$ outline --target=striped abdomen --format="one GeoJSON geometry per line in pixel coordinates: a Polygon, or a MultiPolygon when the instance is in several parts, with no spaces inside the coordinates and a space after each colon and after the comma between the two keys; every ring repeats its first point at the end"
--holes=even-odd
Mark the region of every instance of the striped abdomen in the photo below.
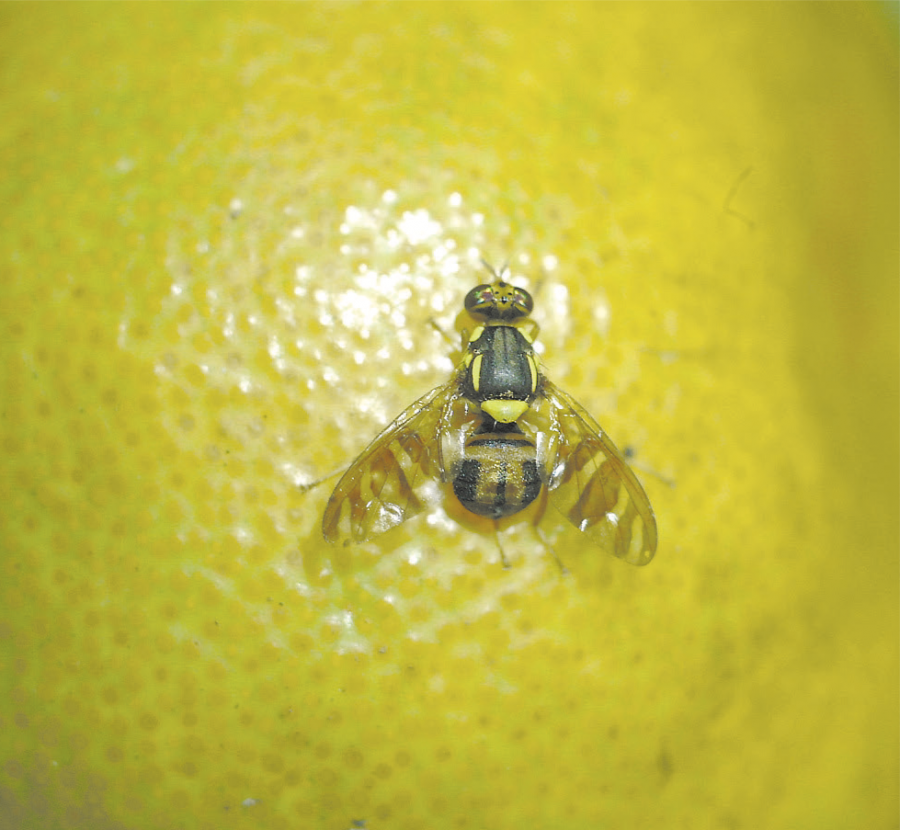
{"type": "Polygon", "coordinates": [[[511,515],[523,509],[537,497],[542,486],[538,470],[535,445],[514,425],[491,423],[488,432],[476,432],[466,442],[463,458],[456,467],[453,483],[454,491],[461,504],[471,512],[497,519],[511,515]]]}

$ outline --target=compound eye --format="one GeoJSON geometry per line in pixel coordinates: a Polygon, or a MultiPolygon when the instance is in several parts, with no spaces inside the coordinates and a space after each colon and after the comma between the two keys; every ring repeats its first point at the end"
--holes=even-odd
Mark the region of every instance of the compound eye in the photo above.
{"type": "Polygon", "coordinates": [[[530,293],[520,288],[515,288],[512,305],[521,316],[528,316],[533,310],[533,300],[530,293]]]}
{"type": "Polygon", "coordinates": [[[464,306],[467,312],[477,317],[489,314],[496,304],[496,299],[492,290],[492,286],[488,284],[483,284],[476,287],[469,291],[464,300],[464,306]]]}

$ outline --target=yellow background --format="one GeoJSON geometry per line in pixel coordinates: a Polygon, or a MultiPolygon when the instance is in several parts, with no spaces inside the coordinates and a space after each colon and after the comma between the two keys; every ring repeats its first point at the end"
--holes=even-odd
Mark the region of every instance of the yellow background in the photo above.
{"type": "Polygon", "coordinates": [[[856,4],[403,4],[4,5],[0,9],[0,258],[0,430],[0,826],[12,828],[423,828],[895,828],[898,808],[897,6],[856,4]],[[449,331],[481,257],[502,263],[535,292],[546,373],[586,406],[634,460],[660,520],[658,558],[642,570],[595,551],[548,514],[545,530],[573,572],[563,579],[527,526],[503,536],[512,569],[501,569],[496,541],[456,526],[439,509],[374,542],[346,550],[327,547],[318,528],[332,479],[310,490],[303,486],[342,467],[401,409],[449,375],[453,350],[430,323],[449,331]]]}

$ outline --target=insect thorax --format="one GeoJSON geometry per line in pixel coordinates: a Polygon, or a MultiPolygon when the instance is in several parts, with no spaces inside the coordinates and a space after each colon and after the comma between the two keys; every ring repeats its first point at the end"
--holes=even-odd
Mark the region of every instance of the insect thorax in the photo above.
{"type": "Polygon", "coordinates": [[[490,325],[475,331],[473,339],[469,342],[464,362],[463,395],[480,406],[486,414],[501,423],[510,423],[518,420],[535,398],[538,382],[538,369],[533,349],[529,341],[518,327],[504,325],[490,325]]]}

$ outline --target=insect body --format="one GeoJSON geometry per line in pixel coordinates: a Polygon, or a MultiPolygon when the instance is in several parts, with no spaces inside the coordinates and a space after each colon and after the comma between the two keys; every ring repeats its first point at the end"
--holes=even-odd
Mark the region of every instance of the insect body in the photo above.
{"type": "Polygon", "coordinates": [[[477,286],[466,295],[464,308],[477,324],[470,334],[464,333],[464,356],[450,381],[415,402],[381,433],[347,470],[329,499],[323,519],[323,534],[329,542],[362,542],[388,530],[422,511],[441,485],[451,486],[456,499],[468,511],[497,521],[530,509],[535,523],[542,516],[548,500],[602,548],[638,566],[650,562],[657,547],[656,520],[646,495],[624,458],[589,413],[542,374],[532,345],[539,328],[530,318],[534,303],[529,293],[498,278],[494,283],[477,286]]]}

